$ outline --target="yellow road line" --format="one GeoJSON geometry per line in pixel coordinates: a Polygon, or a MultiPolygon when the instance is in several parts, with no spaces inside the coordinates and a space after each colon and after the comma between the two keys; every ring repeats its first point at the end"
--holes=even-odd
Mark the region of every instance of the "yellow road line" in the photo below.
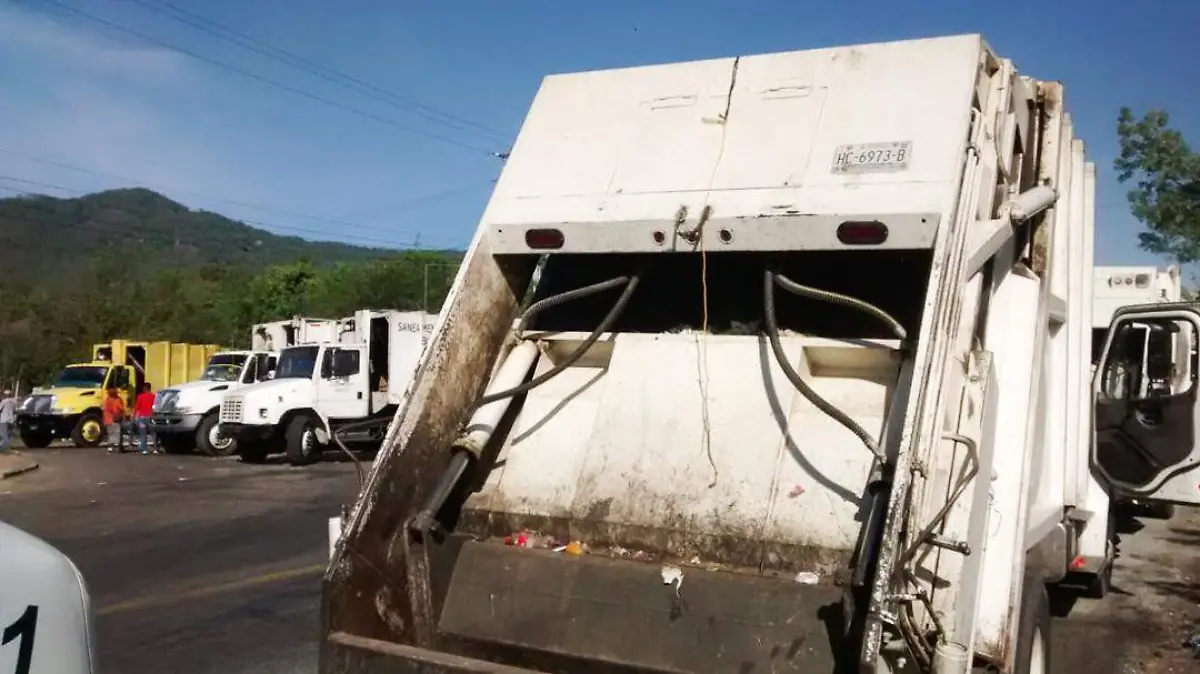
{"type": "Polygon", "coordinates": [[[95,616],[103,616],[130,611],[175,604],[186,601],[224,594],[230,592],[313,575],[324,574],[327,564],[314,564],[308,566],[282,570],[178,592],[158,594],[128,600],[104,606],[95,611],[95,616]]]}

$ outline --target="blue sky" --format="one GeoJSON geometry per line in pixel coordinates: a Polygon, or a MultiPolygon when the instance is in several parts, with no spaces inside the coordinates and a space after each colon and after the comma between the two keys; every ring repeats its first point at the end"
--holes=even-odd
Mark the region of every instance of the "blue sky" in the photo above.
{"type": "Polygon", "coordinates": [[[538,0],[433,2],[294,0],[170,0],[174,5],[405,98],[397,108],[227,42],[130,0],[55,0],[94,16],[367,114],[351,113],[237,74],[107,27],[39,0],[0,0],[0,196],[22,189],[64,196],[121,185],[145,184],[193,207],[211,209],[282,233],[392,247],[465,245],[502,164],[486,150],[506,150],[543,75],[550,73],[980,31],[995,49],[1033,77],[1064,80],[1077,128],[1099,170],[1097,264],[1153,264],[1160,261],[1136,249],[1137,221],[1132,220],[1110,165],[1116,153],[1115,120],[1119,106],[1166,108],[1179,128],[1200,146],[1200,101],[1193,68],[1200,62],[1200,3],[1177,0],[1135,3],[1106,0],[992,3],[942,0],[808,3],[795,0],[619,0],[591,3],[538,0]],[[443,142],[400,127],[413,127],[472,147],[443,142]],[[412,114],[410,100],[428,106],[412,114]],[[45,160],[92,170],[76,171],[45,160]]]}

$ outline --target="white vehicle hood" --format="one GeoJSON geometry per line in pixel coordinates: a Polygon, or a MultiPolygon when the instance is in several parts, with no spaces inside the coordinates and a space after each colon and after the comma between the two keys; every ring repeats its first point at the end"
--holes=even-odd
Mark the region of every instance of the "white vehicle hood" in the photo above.
{"type": "Polygon", "coordinates": [[[161,392],[174,391],[179,393],[181,397],[186,397],[187,394],[198,391],[227,390],[237,382],[221,382],[205,380],[198,380],[168,387],[161,392]]]}
{"type": "Polygon", "coordinates": [[[285,396],[306,392],[312,385],[312,381],[308,379],[290,378],[292,379],[276,379],[257,383],[239,390],[239,394],[245,398],[260,398],[264,396],[285,396]]]}

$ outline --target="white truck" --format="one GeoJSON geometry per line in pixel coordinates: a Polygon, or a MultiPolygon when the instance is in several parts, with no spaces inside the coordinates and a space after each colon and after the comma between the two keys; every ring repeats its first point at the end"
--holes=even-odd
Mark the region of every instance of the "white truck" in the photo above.
{"type": "Polygon", "coordinates": [[[258,324],[251,329],[251,346],[250,350],[224,351],[211,356],[200,379],[157,392],[152,421],[160,442],[168,452],[181,453],[198,449],[201,453],[215,457],[232,455],[238,448],[234,438],[219,433],[219,413],[223,395],[228,391],[237,390],[268,378],[273,374],[280,349],[294,344],[332,340],[339,322],[328,319],[295,317],[287,320],[258,324]]]}
{"type": "Polygon", "coordinates": [[[1094,366],[1100,357],[1107,331],[1117,311],[1125,306],[1159,303],[1180,302],[1183,298],[1182,278],[1178,267],[1173,265],[1162,269],[1152,266],[1095,266],[1093,276],[1093,321],[1091,358],[1094,366]]]}
{"type": "Polygon", "coordinates": [[[219,435],[237,440],[243,461],[263,461],[270,453],[283,451],[291,465],[306,465],[319,459],[321,453],[333,444],[336,431],[345,442],[378,442],[407,389],[433,325],[433,317],[424,312],[362,310],[338,322],[334,335],[327,341],[289,346],[281,351],[273,379],[224,392],[221,405],[219,435]]]}
{"type": "MultiPolygon", "coordinates": [[[[1090,345],[1095,175],[1066,110],[1063,85],[1021,74],[976,34],[549,76],[541,85],[459,271],[410,392],[387,432],[378,460],[336,537],[324,585],[320,672],[344,674],[397,671],[476,672],[891,672],[1050,672],[1051,597],[1083,583],[1102,592],[1113,559],[1109,495],[1132,493],[1196,502],[1195,366],[1172,380],[1177,415],[1148,431],[1134,413],[1163,403],[1123,398],[1098,375],[1095,399],[1085,355],[1090,345]]],[[[1194,339],[1200,316],[1181,304],[1121,312],[1100,369],[1103,376],[1123,361],[1123,326],[1135,318],[1177,327],[1194,339]]]]}

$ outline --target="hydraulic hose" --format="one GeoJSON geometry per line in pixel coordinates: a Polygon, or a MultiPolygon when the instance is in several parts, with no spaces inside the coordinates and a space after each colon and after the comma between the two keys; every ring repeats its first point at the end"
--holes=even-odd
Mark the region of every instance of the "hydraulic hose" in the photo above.
{"type": "MultiPolygon", "coordinates": [[[[886,459],[876,439],[848,415],[824,399],[808,385],[790,363],[780,341],[775,302],[775,288],[779,275],[767,269],[764,273],[764,316],[768,340],[777,362],[788,379],[803,396],[817,408],[855,434],[881,463],[886,463],[886,459]]],[[[836,297],[838,303],[844,303],[842,299],[853,301],[848,306],[869,306],[865,302],[844,296],[808,288],[792,283],[797,287],[816,294],[806,295],[828,300],[830,296],[836,297]]],[[[881,310],[871,307],[874,311],[872,315],[888,315],[881,310]]],[[[792,288],[780,285],[788,291],[792,288]]]]}
{"type": "Polygon", "coordinates": [[[477,409],[484,405],[527,392],[545,383],[565,370],[579,360],[611,327],[627,307],[641,279],[640,272],[632,276],[624,276],[563,293],[544,299],[530,306],[518,321],[518,337],[530,319],[537,313],[547,308],[625,284],[624,290],[602,321],[577,348],[553,368],[523,384],[506,390],[487,394],[478,399],[471,409],[477,409]]]}
{"type": "Polygon", "coordinates": [[[351,459],[355,466],[357,474],[360,490],[364,483],[364,472],[362,466],[361,461],[353,451],[348,448],[344,441],[343,434],[353,430],[360,430],[376,426],[389,424],[391,420],[390,418],[374,418],[348,424],[333,432],[332,436],[335,443],[339,449],[351,459]]]}
{"type": "MultiPolygon", "coordinates": [[[[562,361],[550,370],[520,385],[481,396],[470,408],[472,412],[485,405],[518,395],[540,386],[567,369],[581,358],[612,326],[626,308],[641,279],[642,273],[640,269],[636,275],[619,277],[549,297],[530,305],[518,320],[517,329],[518,338],[532,317],[543,310],[579,298],[592,295],[624,284],[624,290],[600,323],[583,342],[562,361]]],[[[408,524],[409,533],[422,538],[427,533],[442,532],[437,516],[465,474],[475,456],[472,452],[453,446],[450,461],[424,506],[408,524]]]]}
{"type": "Polygon", "coordinates": [[[824,301],[848,307],[868,314],[885,323],[896,337],[901,340],[906,339],[907,335],[906,331],[896,319],[881,309],[862,300],[850,296],[799,284],[783,275],[777,273],[773,275],[775,284],[787,291],[798,296],[824,301]]]}

